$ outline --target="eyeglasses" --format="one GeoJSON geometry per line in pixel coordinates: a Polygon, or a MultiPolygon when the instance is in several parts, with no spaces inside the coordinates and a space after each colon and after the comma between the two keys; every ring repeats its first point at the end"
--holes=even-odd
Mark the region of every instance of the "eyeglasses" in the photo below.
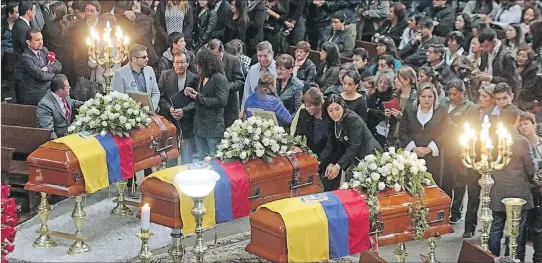
{"type": "Polygon", "coordinates": [[[135,58],[137,58],[140,59],[138,58],[147,59],[148,57],[148,55],[144,56],[135,56],[135,58]]]}
{"type": "Polygon", "coordinates": [[[282,71],[280,72],[289,70],[292,68],[279,67],[278,66],[276,70],[278,71],[282,71]]]}
{"type": "Polygon", "coordinates": [[[187,64],[187,61],[175,61],[174,64],[187,64]]]}

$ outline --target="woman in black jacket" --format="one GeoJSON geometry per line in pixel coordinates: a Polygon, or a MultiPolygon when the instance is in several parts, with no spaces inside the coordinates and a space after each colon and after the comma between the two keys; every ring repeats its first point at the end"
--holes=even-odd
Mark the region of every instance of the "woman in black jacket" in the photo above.
{"type": "Polygon", "coordinates": [[[248,2],[248,6],[247,11],[249,18],[249,22],[247,27],[246,36],[246,52],[247,56],[251,57],[256,54],[256,47],[260,42],[264,41],[264,25],[266,21],[267,17],[267,8],[263,0],[252,0],[248,2]]]}
{"type": "Polygon", "coordinates": [[[406,150],[415,152],[418,156],[426,161],[427,171],[431,173],[439,188],[442,184],[443,155],[442,142],[443,135],[447,129],[448,117],[447,109],[438,104],[438,96],[435,86],[429,83],[420,84],[418,95],[418,101],[417,105],[409,105],[403,111],[403,115],[400,121],[399,132],[399,141],[401,146],[406,150]]]}
{"type": "Polygon", "coordinates": [[[325,147],[328,134],[327,133],[327,123],[323,117],[322,106],[324,102],[324,98],[322,93],[318,87],[311,87],[303,96],[303,102],[305,106],[304,108],[300,109],[294,136],[301,136],[305,138],[308,148],[315,154],[319,156],[322,151],[325,147]]]}
{"type": "Polygon", "coordinates": [[[525,44],[520,46],[516,58],[516,63],[518,71],[522,79],[522,87],[518,100],[522,105],[526,103],[532,102],[536,100],[538,101],[542,101],[542,92],[539,88],[538,78],[537,73],[539,70],[539,66],[534,61],[534,57],[535,55],[533,51],[528,45],[525,44]]]}
{"type": "Polygon", "coordinates": [[[397,48],[400,45],[403,33],[407,26],[408,26],[407,17],[406,18],[407,13],[405,5],[399,2],[395,2],[390,5],[390,8],[387,16],[387,20],[385,20],[383,24],[379,29],[378,33],[376,35],[384,36],[392,38],[397,48]]]}
{"type": "Polygon", "coordinates": [[[214,4],[210,1],[198,1],[198,7],[196,8],[198,16],[197,17],[197,26],[194,32],[194,50],[198,50],[202,46],[208,43],[212,38],[213,31],[216,25],[217,21],[217,14],[214,8],[214,4]]]}
{"type": "Polygon", "coordinates": [[[246,2],[241,0],[230,0],[231,7],[231,11],[230,16],[225,21],[225,27],[223,43],[227,43],[231,41],[231,40],[238,39],[245,43],[246,38],[246,34],[247,26],[249,21],[246,9],[247,9],[246,2]]]}
{"type": "Polygon", "coordinates": [[[174,32],[182,32],[188,47],[193,47],[193,42],[192,35],[194,23],[193,8],[188,0],[169,0],[167,1],[160,1],[160,2],[156,10],[155,21],[154,19],[156,34],[155,41],[156,53],[161,54],[168,49],[168,35],[174,32]]]}
{"type": "Polygon", "coordinates": [[[328,136],[326,146],[319,157],[319,173],[325,191],[332,191],[338,189],[340,183],[342,171],[346,171],[347,175],[345,179],[348,181],[351,173],[351,167],[357,165],[358,160],[362,159],[367,155],[383,150],[371,134],[364,121],[355,113],[349,110],[343,100],[338,95],[331,95],[325,102],[323,107],[325,118],[329,125],[327,130],[328,136]]]}
{"type": "Polygon", "coordinates": [[[343,99],[350,110],[356,113],[365,121],[367,112],[367,104],[366,97],[357,92],[360,87],[361,79],[359,74],[355,70],[351,70],[346,72],[342,78],[343,90],[340,94],[341,98],[343,99]]]}
{"type": "Polygon", "coordinates": [[[338,81],[339,73],[339,69],[341,64],[340,59],[339,50],[338,46],[334,43],[330,42],[324,42],[320,51],[320,56],[321,62],[318,69],[315,81],[319,86],[322,91],[324,91],[330,86],[334,84],[338,81]]]}
{"type": "MultiPolygon", "coordinates": [[[[390,119],[385,116],[384,102],[388,102],[395,98],[394,91],[394,82],[393,75],[389,74],[381,74],[376,76],[375,81],[376,89],[367,99],[367,125],[373,136],[380,144],[383,148],[387,143],[387,132],[390,119]]],[[[391,119],[395,121],[395,118],[391,119]]]]}
{"type": "Polygon", "coordinates": [[[228,86],[228,81],[224,73],[221,60],[211,50],[205,49],[197,53],[196,60],[196,64],[199,72],[200,80],[199,86],[197,90],[190,87],[184,89],[185,95],[193,99],[196,103],[194,122],[194,130],[196,145],[199,155],[202,160],[207,155],[216,153],[216,146],[220,141],[223,136],[225,129],[223,114],[228,98],[229,91],[228,86]]]}
{"type": "Polygon", "coordinates": [[[310,44],[305,41],[300,41],[296,44],[295,55],[295,65],[293,71],[294,75],[305,83],[310,83],[315,81],[316,71],[316,65],[308,58],[311,48],[310,44]]]}
{"type": "Polygon", "coordinates": [[[66,74],[70,74],[67,72],[70,71],[72,67],[70,67],[72,59],[67,51],[69,50],[68,46],[68,42],[66,40],[68,35],[69,23],[66,19],[67,9],[67,5],[63,2],[57,2],[50,6],[53,13],[53,21],[49,22],[45,24],[42,31],[43,37],[43,46],[47,47],[51,52],[55,52],[56,58],[62,63],[63,67],[62,73],[66,74]]]}
{"type": "Polygon", "coordinates": [[[285,22],[287,22],[287,18],[289,5],[282,0],[266,0],[266,12],[268,16],[267,20],[264,25],[264,39],[270,42],[274,46],[274,51],[280,54],[286,52],[288,47],[287,38],[284,31],[286,27],[285,22]]]}

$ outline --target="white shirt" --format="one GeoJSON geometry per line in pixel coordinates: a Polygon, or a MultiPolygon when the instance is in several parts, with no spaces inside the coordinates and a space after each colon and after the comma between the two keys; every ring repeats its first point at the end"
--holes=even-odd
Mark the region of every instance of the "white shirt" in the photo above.
{"type": "Polygon", "coordinates": [[[446,49],[446,54],[445,52],[446,59],[446,63],[447,65],[451,65],[454,59],[461,55],[463,55],[464,51],[465,50],[461,47],[455,52],[457,53],[451,54],[451,53],[450,49],[446,49]]]}
{"type": "MultiPolygon", "coordinates": [[[[426,113],[422,112],[421,108],[422,107],[418,105],[417,115],[417,119],[423,127],[424,125],[428,123],[431,119],[433,115],[433,109],[430,110],[426,113]]],[[[431,141],[426,147],[430,148],[431,150],[431,155],[434,157],[439,156],[439,149],[435,142],[431,141]]],[[[411,151],[416,147],[418,147],[413,140],[405,147],[406,152],[407,151],[411,151]]]]}
{"type": "Polygon", "coordinates": [[[62,110],[63,115],[65,115],[66,111],[66,109],[64,103],[63,98],[57,95],[56,93],[52,92],[53,95],[57,101],[60,105],[62,110]]]}

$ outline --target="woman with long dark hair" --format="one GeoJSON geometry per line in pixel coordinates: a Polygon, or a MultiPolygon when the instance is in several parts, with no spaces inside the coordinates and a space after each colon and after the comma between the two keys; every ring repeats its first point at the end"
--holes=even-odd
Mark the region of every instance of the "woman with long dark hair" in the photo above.
{"type": "Polygon", "coordinates": [[[522,87],[518,100],[522,105],[536,101],[542,101],[542,92],[539,88],[539,79],[537,75],[539,68],[538,64],[534,62],[534,57],[535,55],[532,49],[528,45],[524,44],[518,48],[518,52],[516,58],[516,63],[517,69],[522,79],[522,87]]]}
{"type": "Polygon", "coordinates": [[[523,36],[520,25],[518,24],[509,24],[506,30],[506,38],[502,41],[505,46],[510,52],[512,56],[512,57],[516,58],[517,53],[520,45],[524,42],[523,36]]]}
{"type": "Polygon", "coordinates": [[[465,50],[469,50],[471,43],[472,39],[474,35],[472,31],[472,21],[470,16],[464,13],[463,13],[456,15],[456,18],[454,26],[455,30],[460,32],[463,34],[464,38],[463,43],[459,43],[463,48],[465,50]]]}
{"type": "Polygon", "coordinates": [[[65,51],[69,50],[67,41],[66,40],[68,36],[68,31],[70,24],[66,19],[67,11],[67,7],[65,3],[60,1],[51,5],[51,10],[53,14],[53,21],[49,22],[45,24],[42,31],[43,37],[43,45],[56,54],[56,58],[62,63],[63,67],[62,74],[70,75],[73,70],[71,55],[65,51]]]}
{"type": "Polygon", "coordinates": [[[343,85],[343,90],[340,94],[341,97],[345,102],[348,108],[352,111],[356,113],[365,121],[367,112],[367,104],[366,97],[362,95],[358,92],[361,82],[361,78],[359,74],[356,70],[349,70],[343,75],[342,80],[343,85]]]}
{"type": "Polygon", "coordinates": [[[325,191],[332,191],[339,188],[342,172],[343,170],[347,174],[345,178],[348,182],[351,172],[351,167],[357,165],[358,161],[368,155],[377,151],[381,152],[382,148],[371,134],[365,123],[359,115],[349,110],[343,99],[340,96],[332,95],[325,100],[323,106],[324,118],[329,123],[327,133],[328,133],[326,146],[319,157],[320,164],[318,170],[325,191]]]}
{"type": "Polygon", "coordinates": [[[339,73],[339,69],[341,64],[340,59],[340,53],[337,44],[330,42],[324,42],[321,48],[320,52],[320,56],[321,62],[317,71],[317,74],[315,78],[316,83],[317,83],[322,91],[324,91],[330,86],[336,83],[338,79],[339,73]]]}
{"type": "Polygon", "coordinates": [[[404,30],[408,27],[407,16],[407,12],[406,8],[404,4],[399,2],[395,2],[390,5],[389,11],[387,15],[387,18],[379,29],[377,34],[381,36],[386,36],[392,38],[394,42],[397,47],[400,45],[402,37],[404,30]]]}
{"type": "Polygon", "coordinates": [[[197,2],[198,4],[196,9],[197,15],[197,26],[194,32],[194,49],[197,50],[201,47],[209,42],[212,38],[213,31],[216,25],[217,21],[217,13],[214,9],[214,0],[198,0],[197,2]]]}
{"type": "Polygon", "coordinates": [[[185,95],[193,99],[196,103],[194,122],[194,130],[196,145],[199,155],[202,160],[207,155],[216,153],[216,146],[220,141],[225,130],[224,116],[224,109],[227,103],[229,92],[228,81],[225,75],[220,58],[214,54],[211,50],[206,49],[197,53],[196,58],[196,63],[200,79],[198,90],[187,86],[184,90],[185,95]]]}
{"type": "Polygon", "coordinates": [[[541,16],[541,12],[538,8],[534,7],[528,7],[523,9],[522,14],[522,18],[520,26],[525,42],[530,43],[532,42],[532,37],[530,31],[530,26],[531,22],[538,20],[539,20],[541,16]]]}
{"type": "Polygon", "coordinates": [[[227,43],[234,39],[238,39],[245,43],[246,37],[246,32],[248,23],[247,6],[246,1],[238,0],[230,0],[231,8],[231,15],[226,20],[223,43],[227,43]]]}

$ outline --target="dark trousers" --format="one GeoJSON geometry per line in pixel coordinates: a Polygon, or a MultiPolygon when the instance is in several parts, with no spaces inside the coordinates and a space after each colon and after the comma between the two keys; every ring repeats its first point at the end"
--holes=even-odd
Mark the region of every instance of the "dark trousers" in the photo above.
{"type": "Polygon", "coordinates": [[[451,209],[450,207],[451,216],[457,218],[461,218],[461,214],[463,206],[463,198],[466,190],[466,186],[465,173],[467,172],[466,168],[461,163],[458,157],[460,155],[453,155],[453,153],[448,154],[448,151],[444,155],[444,167],[446,167],[443,172],[442,183],[442,189],[452,200],[451,209]]]}
{"type": "MultiPolygon", "coordinates": [[[[531,238],[533,242],[533,250],[534,248],[533,261],[535,263],[542,263],[542,198],[539,194],[535,192],[534,195],[535,207],[529,211],[530,217],[529,223],[531,238]]],[[[538,189],[534,189],[534,191],[538,191],[538,189]]]]}
{"type": "Polygon", "coordinates": [[[306,32],[306,20],[304,16],[301,16],[296,22],[296,23],[292,31],[290,32],[289,37],[289,43],[294,46],[300,41],[304,40],[306,32]]]}
{"type": "Polygon", "coordinates": [[[311,29],[308,30],[308,39],[312,50],[318,50],[319,46],[318,46],[320,42],[324,40],[323,38],[325,33],[332,26],[328,26],[324,27],[315,27],[311,29]]]}
{"type": "MultiPolygon", "coordinates": [[[[464,177],[467,187],[468,200],[467,205],[467,209],[465,217],[465,232],[473,232],[476,230],[477,220],[477,213],[479,205],[480,191],[481,189],[478,183],[478,180],[481,176],[476,172],[472,170],[468,170],[468,171],[464,177]]],[[[462,200],[464,193],[458,192],[458,200],[462,200]]]]}
{"type": "MultiPolygon", "coordinates": [[[[492,214],[493,216],[493,220],[490,231],[489,239],[488,243],[489,249],[495,256],[500,256],[501,246],[501,241],[506,221],[506,212],[495,212],[495,210],[492,214]]],[[[527,220],[528,210],[521,210],[521,219],[517,238],[517,242],[518,246],[516,250],[517,254],[517,258],[522,262],[524,262],[525,256],[526,243],[525,239],[524,230],[525,224],[527,220]]],[[[506,246],[505,252],[505,256],[509,256],[509,250],[508,245],[509,241],[507,237],[505,244],[506,246]]]]}

